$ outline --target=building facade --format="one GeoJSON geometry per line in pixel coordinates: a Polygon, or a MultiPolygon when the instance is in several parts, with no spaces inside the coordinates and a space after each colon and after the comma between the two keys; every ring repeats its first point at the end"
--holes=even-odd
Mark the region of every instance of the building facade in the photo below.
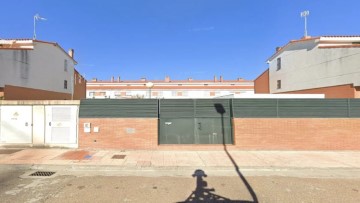
{"type": "Polygon", "coordinates": [[[287,45],[277,48],[275,54],[268,59],[269,69],[264,72],[254,81],[255,87],[255,93],[285,94],[289,93],[294,94],[325,94],[325,98],[360,98],[360,36],[325,36],[321,37],[308,37],[298,40],[290,41],[287,45]]]}
{"type": "Polygon", "coordinates": [[[75,66],[77,63],[74,59],[74,50],[70,49],[68,53],[56,43],[36,40],[24,40],[0,40],[0,98],[7,100],[65,100],[85,98],[86,86],[86,80],[80,73],[75,70],[75,66]]]}
{"type": "Polygon", "coordinates": [[[224,80],[221,76],[218,80],[215,76],[213,80],[194,80],[190,78],[187,80],[172,80],[167,76],[163,81],[157,80],[147,80],[144,78],[140,80],[126,81],[120,80],[120,78],[116,79],[113,78],[109,81],[101,81],[94,79],[91,81],[87,82],[87,98],[103,99],[106,98],[118,99],[141,98],[212,98],[225,95],[234,94],[254,94],[254,88],[253,81],[245,80],[240,78],[236,80],[224,80]]]}

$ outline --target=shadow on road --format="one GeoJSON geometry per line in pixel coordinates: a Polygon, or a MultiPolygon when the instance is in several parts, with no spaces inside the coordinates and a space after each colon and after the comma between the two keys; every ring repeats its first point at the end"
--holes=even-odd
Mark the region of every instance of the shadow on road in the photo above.
{"type": "Polygon", "coordinates": [[[196,179],[196,188],[188,198],[183,202],[178,202],[180,203],[203,202],[211,202],[238,203],[249,203],[253,201],[232,200],[228,198],[215,194],[215,189],[213,188],[207,188],[207,183],[203,178],[207,177],[207,176],[203,170],[199,169],[197,169],[192,176],[197,178],[196,179]]]}
{"type": "Polygon", "coordinates": [[[232,200],[228,198],[215,194],[215,188],[207,188],[207,182],[202,178],[208,177],[202,169],[197,169],[192,176],[196,178],[196,189],[191,194],[184,202],[213,202],[246,203],[258,203],[258,199],[254,191],[251,186],[241,172],[237,164],[229,152],[228,152],[225,140],[224,118],[225,110],[222,104],[214,104],[216,110],[221,116],[222,138],[222,143],[224,147],[225,152],[232,163],[240,179],[246,187],[248,191],[252,198],[252,201],[246,200],[232,200]]]}
{"type": "Polygon", "coordinates": [[[222,135],[224,150],[234,166],[235,170],[242,181],[246,187],[251,196],[253,200],[252,202],[257,203],[258,201],[256,194],[246,179],[240,171],[240,170],[237,164],[229,152],[228,153],[227,147],[225,143],[225,138],[224,119],[224,114],[226,111],[222,104],[216,103],[214,106],[216,110],[220,115],[221,113],[222,131],[222,135]]]}

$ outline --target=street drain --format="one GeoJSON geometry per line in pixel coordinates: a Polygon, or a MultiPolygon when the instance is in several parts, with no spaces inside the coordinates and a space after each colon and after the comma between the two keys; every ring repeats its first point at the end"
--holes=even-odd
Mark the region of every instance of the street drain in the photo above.
{"type": "Polygon", "coordinates": [[[126,156],[127,155],[113,155],[112,159],[124,159],[126,156]]]}
{"type": "Polygon", "coordinates": [[[29,175],[32,176],[53,176],[51,175],[55,174],[55,172],[47,171],[39,171],[35,172],[29,175]]]}

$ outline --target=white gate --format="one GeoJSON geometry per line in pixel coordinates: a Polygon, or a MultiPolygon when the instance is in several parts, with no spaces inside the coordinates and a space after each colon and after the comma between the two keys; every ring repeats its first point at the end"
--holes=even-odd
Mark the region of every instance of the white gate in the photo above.
{"type": "Polygon", "coordinates": [[[2,143],[17,144],[25,144],[32,143],[32,106],[2,106],[0,111],[1,117],[0,115],[1,120],[0,129],[1,129],[0,140],[2,143]]]}
{"type": "Polygon", "coordinates": [[[77,144],[77,114],[78,106],[46,106],[45,109],[46,115],[46,119],[45,117],[46,122],[45,143],[48,144],[77,144]]]}

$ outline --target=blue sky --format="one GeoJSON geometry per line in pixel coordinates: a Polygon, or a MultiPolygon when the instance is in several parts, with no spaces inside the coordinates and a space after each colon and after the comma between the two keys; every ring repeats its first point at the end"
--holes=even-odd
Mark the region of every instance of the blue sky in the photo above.
{"type": "Polygon", "coordinates": [[[88,79],[95,77],[99,79],[108,80],[112,76],[119,76],[123,79],[129,80],[145,77],[149,79],[163,79],[167,74],[173,79],[185,79],[189,77],[196,79],[211,79],[215,75],[222,76],[226,79],[235,79],[239,77],[247,79],[254,79],[267,68],[266,59],[274,53],[275,47],[285,45],[289,40],[302,38],[304,31],[304,20],[300,16],[300,11],[309,10],[308,31],[310,36],[333,35],[360,35],[360,28],[359,24],[360,16],[360,0],[261,0],[101,0],[64,0],[60,1],[30,0],[1,0],[0,23],[1,21],[0,38],[32,38],[33,26],[33,16],[37,13],[49,20],[37,22],[37,39],[41,40],[58,42],[64,49],[75,48],[75,57],[78,62],[77,69],[88,79]]]}

